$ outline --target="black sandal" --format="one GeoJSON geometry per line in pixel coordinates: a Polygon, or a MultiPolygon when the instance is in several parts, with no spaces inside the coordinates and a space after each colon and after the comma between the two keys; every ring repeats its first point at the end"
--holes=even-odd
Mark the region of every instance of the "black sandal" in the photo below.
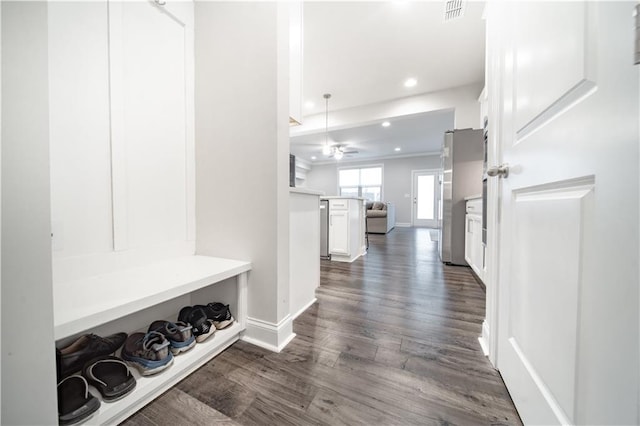
{"type": "Polygon", "coordinates": [[[86,363],[82,371],[83,376],[100,392],[105,402],[112,402],[120,399],[132,391],[136,385],[136,381],[126,363],[120,358],[113,356],[102,356],[93,359],[86,363]]]}
{"type": "Polygon", "coordinates": [[[100,401],[89,392],[88,384],[85,378],[79,375],[71,375],[62,380],[57,386],[58,398],[58,416],[60,425],[71,425],[85,420],[95,413],[100,408],[100,401]]]}

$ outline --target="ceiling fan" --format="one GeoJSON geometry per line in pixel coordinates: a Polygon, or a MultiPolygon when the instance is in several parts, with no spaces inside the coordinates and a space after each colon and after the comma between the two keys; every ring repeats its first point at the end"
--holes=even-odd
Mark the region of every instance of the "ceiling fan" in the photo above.
{"type": "Polygon", "coordinates": [[[323,154],[330,158],[334,158],[338,160],[342,159],[344,155],[353,154],[359,153],[358,151],[352,150],[347,150],[346,146],[342,145],[329,146],[329,136],[328,115],[329,109],[328,102],[332,95],[327,93],[323,95],[326,104],[325,141],[322,150],[323,154]]]}
{"type": "Polygon", "coordinates": [[[358,154],[357,150],[350,149],[345,146],[341,145],[337,145],[335,146],[330,147],[330,152],[328,156],[330,158],[334,158],[338,160],[342,159],[344,155],[358,154]]]}

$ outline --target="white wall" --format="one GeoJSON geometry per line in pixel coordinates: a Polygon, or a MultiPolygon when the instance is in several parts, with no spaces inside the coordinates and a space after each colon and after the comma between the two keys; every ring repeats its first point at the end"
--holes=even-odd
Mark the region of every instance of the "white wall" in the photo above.
{"type": "Polygon", "coordinates": [[[2,178],[2,310],[1,326],[2,334],[2,424],[49,424],[57,415],[53,326],[49,180],[49,130],[47,40],[47,2],[2,2],[2,178]]]}
{"type": "Polygon", "coordinates": [[[248,260],[254,265],[249,277],[248,335],[252,333],[251,326],[258,324],[271,333],[285,333],[291,333],[290,326],[285,324],[289,313],[288,222],[288,83],[286,78],[288,71],[288,22],[279,21],[279,12],[277,3],[234,3],[198,2],[195,7],[196,51],[196,203],[197,220],[196,251],[200,254],[248,260]],[[279,26],[285,25],[285,31],[279,31],[279,26]]]}
{"type": "Polygon", "coordinates": [[[435,155],[425,156],[407,157],[394,159],[372,160],[357,162],[346,162],[342,161],[330,164],[320,165],[314,165],[308,174],[305,184],[306,188],[324,191],[326,195],[338,195],[337,169],[344,167],[357,167],[382,164],[384,172],[383,179],[383,201],[390,202],[396,205],[396,223],[405,224],[410,224],[412,204],[411,200],[412,170],[431,169],[438,169],[440,165],[440,155],[435,155]]]}

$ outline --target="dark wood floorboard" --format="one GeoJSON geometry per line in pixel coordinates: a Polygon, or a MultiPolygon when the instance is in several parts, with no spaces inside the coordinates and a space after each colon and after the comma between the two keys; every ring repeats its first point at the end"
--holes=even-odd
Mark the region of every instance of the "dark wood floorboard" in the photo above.
{"type": "Polygon", "coordinates": [[[293,322],[296,338],[281,353],[276,354],[243,342],[238,342],[125,422],[126,426],[153,425],[521,425],[520,420],[501,378],[484,356],[478,343],[485,306],[485,295],[468,268],[442,265],[438,260],[437,242],[432,242],[427,229],[398,228],[386,235],[370,235],[370,248],[367,255],[350,264],[326,261],[321,262],[321,285],[317,292],[318,302],[293,322]]]}

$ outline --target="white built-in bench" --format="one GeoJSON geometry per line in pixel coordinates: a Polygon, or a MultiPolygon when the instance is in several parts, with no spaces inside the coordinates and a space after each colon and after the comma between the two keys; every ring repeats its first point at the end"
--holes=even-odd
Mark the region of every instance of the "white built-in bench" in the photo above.
{"type": "MultiPolygon", "coordinates": [[[[176,258],[75,281],[56,283],[54,287],[54,332],[56,341],[64,341],[86,332],[93,332],[97,328],[108,329],[109,324],[124,328],[122,318],[135,316],[138,312],[147,310],[151,316],[163,312],[167,316],[167,306],[164,310],[155,307],[166,305],[171,309],[173,318],[165,318],[175,321],[177,316],[176,307],[185,304],[209,303],[213,300],[191,300],[189,296],[235,277],[235,301],[221,300],[232,305],[235,322],[225,330],[219,330],[205,342],[197,344],[193,349],[176,357],[173,365],[166,370],[154,376],[142,377],[132,368],[138,384],[133,392],[117,402],[109,403],[102,402],[100,410],[86,424],[118,424],[228,347],[240,338],[246,327],[247,311],[247,274],[251,267],[251,262],[193,255],[176,258]]],[[[136,324],[135,329],[115,329],[110,331],[124,331],[130,333],[145,328],[140,324],[136,324]]]]}

